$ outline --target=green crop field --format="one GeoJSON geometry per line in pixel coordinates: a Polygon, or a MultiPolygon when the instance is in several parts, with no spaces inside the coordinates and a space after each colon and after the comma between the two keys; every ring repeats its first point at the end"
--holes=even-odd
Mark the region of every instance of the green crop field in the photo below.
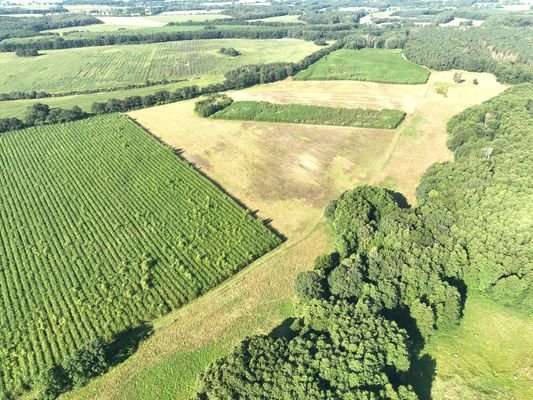
{"type": "Polygon", "coordinates": [[[211,288],[280,243],[280,239],[206,178],[126,117],[113,114],[68,124],[37,127],[0,135],[0,310],[0,366],[0,397],[6,392],[22,390],[42,370],[62,361],[94,336],[110,341],[118,334],[180,306],[211,288]]]}
{"type": "Polygon", "coordinates": [[[368,109],[354,109],[296,104],[278,104],[262,101],[258,102],[252,101],[238,101],[211,116],[216,119],[243,120],[263,121],[268,122],[303,123],[308,124],[359,127],[389,129],[395,129],[405,117],[405,112],[399,110],[385,109],[380,110],[368,109]]]}
{"type": "Polygon", "coordinates": [[[378,49],[367,48],[359,50],[343,49],[334,52],[316,62],[307,69],[296,74],[294,79],[299,80],[352,80],[371,81],[383,83],[418,84],[425,83],[429,76],[429,70],[404,59],[399,49],[378,49]]]}
{"type": "Polygon", "coordinates": [[[278,61],[298,61],[319,48],[311,42],[293,39],[277,40],[222,39],[218,40],[199,40],[146,44],[96,47],[43,51],[41,56],[29,58],[21,58],[12,53],[0,53],[0,70],[5,71],[0,76],[0,92],[43,90],[56,93],[79,90],[118,87],[133,84],[143,83],[147,80],[159,81],[163,79],[186,79],[201,76],[209,76],[221,78],[226,71],[241,65],[273,62],[278,61]],[[238,57],[229,57],[217,52],[222,47],[234,47],[243,54],[238,57]]]}

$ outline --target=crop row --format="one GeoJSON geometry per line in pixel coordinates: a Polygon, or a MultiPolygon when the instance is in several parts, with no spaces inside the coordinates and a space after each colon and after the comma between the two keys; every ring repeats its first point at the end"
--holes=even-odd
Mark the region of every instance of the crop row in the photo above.
{"type": "Polygon", "coordinates": [[[118,333],[179,306],[206,291],[279,243],[279,239],[203,176],[125,117],[112,115],[68,124],[34,128],[0,136],[0,310],[0,342],[4,344],[0,350],[0,389],[18,390],[44,369],[61,362],[92,337],[97,336],[110,340],[118,333]]]}

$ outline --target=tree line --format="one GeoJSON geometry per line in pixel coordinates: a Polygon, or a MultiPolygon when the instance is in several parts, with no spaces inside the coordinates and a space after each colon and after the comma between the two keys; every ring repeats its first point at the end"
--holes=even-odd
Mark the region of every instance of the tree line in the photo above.
{"type": "MultiPolygon", "coordinates": [[[[41,31],[47,30],[96,24],[102,24],[102,21],[92,16],[78,15],[72,15],[50,15],[38,17],[18,17],[0,16],[0,41],[9,38],[16,38],[29,37],[39,35],[41,31]]],[[[38,10],[40,14],[43,10],[38,10]]]]}
{"type": "Polygon", "coordinates": [[[315,40],[321,38],[332,40],[342,39],[353,27],[349,25],[339,25],[333,29],[326,26],[304,27],[306,26],[279,27],[258,26],[254,28],[232,29],[225,29],[223,25],[219,27],[206,25],[207,29],[192,31],[180,31],[170,32],[166,30],[145,32],[138,30],[130,32],[126,31],[97,33],[93,32],[79,32],[75,34],[61,36],[51,35],[36,36],[28,38],[10,39],[0,42],[0,52],[11,52],[21,49],[49,50],[71,48],[128,44],[153,43],[174,41],[223,39],[278,39],[287,37],[306,40],[315,40]]]}
{"type": "Polygon", "coordinates": [[[432,381],[436,361],[420,354],[423,346],[436,330],[452,330],[460,321],[467,294],[482,293],[526,313],[533,301],[533,253],[531,249],[531,210],[523,207],[533,201],[532,193],[526,188],[533,162],[529,155],[530,127],[533,123],[533,84],[514,87],[484,104],[467,109],[450,120],[448,127],[450,134],[449,146],[455,155],[455,162],[434,165],[425,174],[417,191],[417,207],[409,208],[401,195],[381,188],[364,186],[344,193],[327,207],[325,213],[331,224],[335,243],[335,252],[317,257],[312,270],[299,274],[293,285],[300,302],[296,315],[270,334],[246,338],[228,355],[210,365],[202,375],[196,398],[200,400],[224,398],[263,398],[266,392],[270,399],[360,399],[377,398],[414,400],[429,389],[423,383],[432,381]],[[515,218],[519,210],[524,213],[519,221],[515,218]]]}
{"type": "Polygon", "coordinates": [[[70,122],[86,118],[91,115],[81,110],[78,106],[74,106],[72,109],[54,108],[50,108],[47,104],[37,103],[28,107],[24,119],[14,118],[6,118],[0,119],[0,133],[17,130],[39,125],[62,123],[70,122]]]}
{"type": "Polygon", "coordinates": [[[130,84],[123,86],[117,86],[109,88],[88,89],[71,91],[56,93],[52,93],[44,91],[31,91],[29,92],[19,91],[4,93],[0,93],[0,101],[9,101],[25,99],[36,99],[56,97],[61,97],[73,95],[87,94],[125,90],[149,87],[159,85],[166,85],[172,83],[182,82],[184,79],[164,79],[159,81],[147,80],[143,83],[137,84],[130,84]]]}

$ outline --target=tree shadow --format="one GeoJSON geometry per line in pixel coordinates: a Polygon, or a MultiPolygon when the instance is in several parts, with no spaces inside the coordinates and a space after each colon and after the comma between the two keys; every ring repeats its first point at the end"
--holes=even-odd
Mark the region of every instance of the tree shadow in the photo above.
{"type": "Polygon", "coordinates": [[[292,329],[292,326],[296,319],[294,318],[287,318],[280,324],[274,328],[272,330],[268,335],[270,337],[274,339],[281,338],[291,339],[298,335],[298,332],[292,329]]]}
{"type": "Polygon", "coordinates": [[[106,351],[106,358],[110,366],[115,366],[123,362],[133,354],[138,349],[140,344],[151,335],[153,331],[151,324],[145,323],[138,327],[125,331],[117,336],[114,341],[108,344],[106,351]]]}
{"type": "Polygon", "coordinates": [[[391,195],[392,196],[394,200],[400,208],[405,209],[410,208],[410,204],[409,204],[407,199],[402,193],[394,191],[389,189],[385,189],[387,193],[391,195]]]}
{"type": "Polygon", "coordinates": [[[436,360],[428,354],[424,354],[410,365],[411,367],[407,374],[407,381],[412,385],[415,392],[420,400],[431,400],[432,398],[431,392],[433,381],[436,375],[436,360]]]}
{"type": "Polygon", "coordinates": [[[426,342],[417,325],[415,319],[411,317],[409,309],[404,307],[398,307],[394,309],[383,310],[383,315],[388,319],[395,321],[399,327],[406,330],[409,338],[408,349],[411,358],[411,362],[417,360],[426,342]]]}

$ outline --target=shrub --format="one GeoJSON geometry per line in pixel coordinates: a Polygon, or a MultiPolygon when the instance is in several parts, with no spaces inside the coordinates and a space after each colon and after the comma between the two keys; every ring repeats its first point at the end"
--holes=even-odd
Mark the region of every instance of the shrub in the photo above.
{"type": "Polygon", "coordinates": [[[234,48],[224,48],[224,47],[219,49],[219,53],[232,57],[236,57],[242,54],[234,48]]]}
{"type": "Polygon", "coordinates": [[[78,388],[88,383],[89,379],[100,375],[107,371],[108,365],[105,354],[105,343],[100,339],[95,339],[79,349],[70,360],[68,360],[65,366],[65,370],[74,388],[78,388]]]}
{"type": "Polygon", "coordinates": [[[207,117],[229,106],[233,101],[231,98],[224,94],[217,94],[209,96],[207,99],[196,102],[195,110],[199,115],[203,117],[207,117]]]}

